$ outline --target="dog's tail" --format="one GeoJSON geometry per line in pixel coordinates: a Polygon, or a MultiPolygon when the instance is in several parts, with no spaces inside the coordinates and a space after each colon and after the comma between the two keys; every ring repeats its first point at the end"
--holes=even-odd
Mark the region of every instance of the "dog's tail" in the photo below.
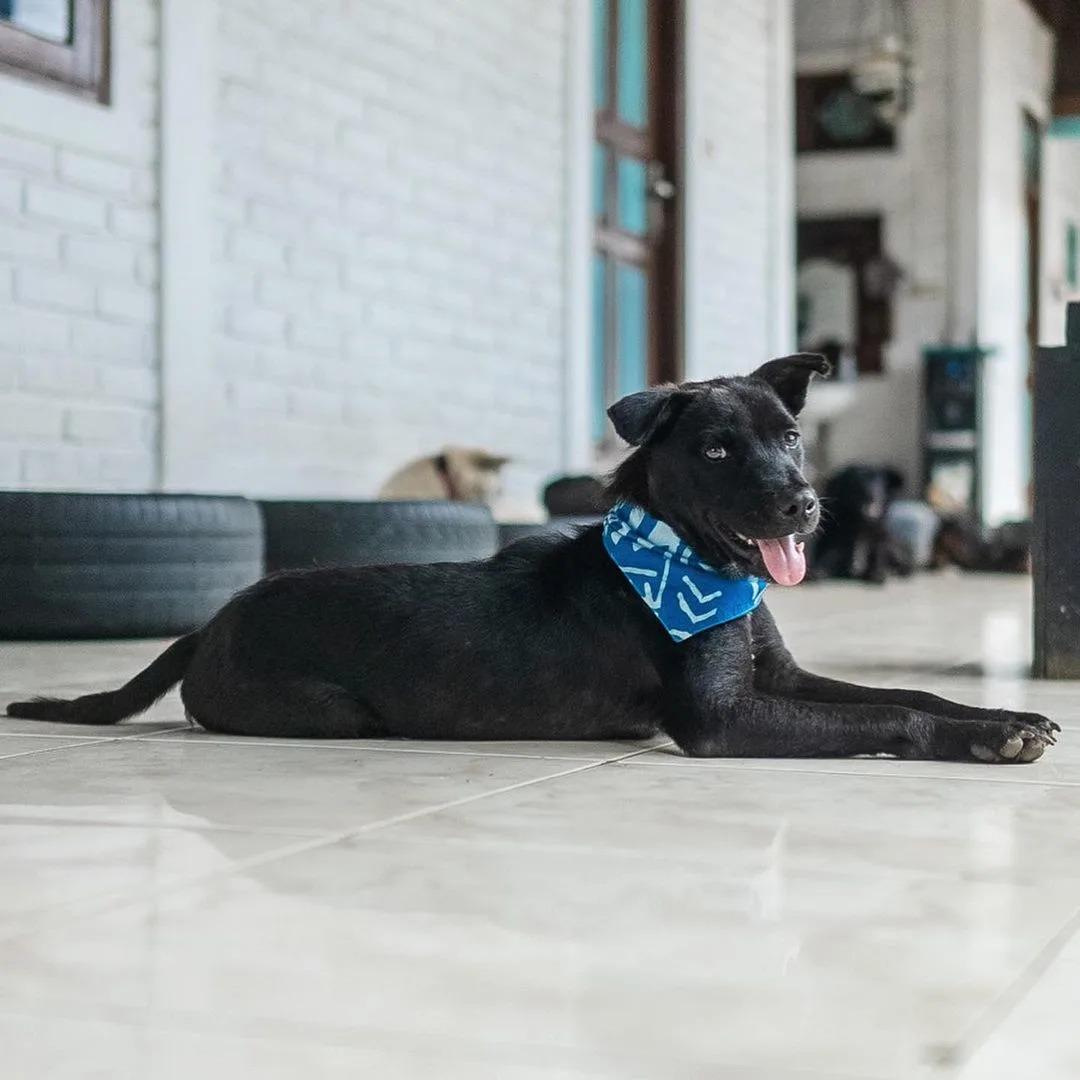
{"type": "Polygon", "coordinates": [[[118,690],[86,695],[70,700],[42,697],[27,701],[10,703],[6,709],[8,717],[79,724],[102,725],[113,724],[146,710],[184,676],[195,653],[199,640],[198,631],[177,640],[147,667],[118,690]]]}

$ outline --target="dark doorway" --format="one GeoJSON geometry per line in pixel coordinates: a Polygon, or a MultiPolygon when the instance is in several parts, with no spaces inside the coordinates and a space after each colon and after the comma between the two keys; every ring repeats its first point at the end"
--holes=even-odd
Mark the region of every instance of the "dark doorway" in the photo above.
{"type": "Polygon", "coordinates": [[[860,374],[878,374],[884,370],[884,348],[891,336],[891,295],[895,282],[895,269],[883,250],[881,219],[878,215],[822,219],[801,219],[797,227],[797,263],[799,270],[799,343],[801,348],[829,352],[823,348],[827,337],[829,346],[854,357],[854,370],[860,374]],[[827,307],[831,314],[815,330],[813,306],[827,307]],[[810,271],[819,269],[814,288],[809,281],[810,271]]]}

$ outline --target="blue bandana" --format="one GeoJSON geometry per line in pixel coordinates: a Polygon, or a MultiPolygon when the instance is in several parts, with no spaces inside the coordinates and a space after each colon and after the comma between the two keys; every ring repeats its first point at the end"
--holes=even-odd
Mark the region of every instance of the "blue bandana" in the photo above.
{"type": "Polygon", "coordinates": [[[683,542],[668,525],[633,504],[619,502],[606,516],[603,523],[603,543],[608,554],[638,595],[661,622],[673,640],[679,642],[710,628],[745,616],[759,606],[768,582],[755,576],[727,577],[699,558],[690,546],[683,542]]]}

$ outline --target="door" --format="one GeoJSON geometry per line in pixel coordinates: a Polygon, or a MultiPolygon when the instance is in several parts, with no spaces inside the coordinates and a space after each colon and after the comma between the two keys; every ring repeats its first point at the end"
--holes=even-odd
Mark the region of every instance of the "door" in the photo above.
{"type": "Polygon", "coordinates": [[[595,141],[593,147],[593,201],[595,229],[593,268],[593,366],[592,395],[593,439],[599,447],[610,443],[614,437],[604,411],[614,400],[652,384],[678,378],[681,371],[679,248],[681,225],[679,154],[681,146],[682,0],[593,0],[595,141]]]}

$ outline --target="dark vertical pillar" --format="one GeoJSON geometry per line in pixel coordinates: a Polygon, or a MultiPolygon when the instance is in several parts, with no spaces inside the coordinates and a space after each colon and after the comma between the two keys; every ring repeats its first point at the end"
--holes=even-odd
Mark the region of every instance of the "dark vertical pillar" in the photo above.
{"type": "Polygon", "coordinates": [[[1080,302],[1068,306],[1066,345],[1062,348],[1038,348],[1034,372],[1034,438],[1033,461],[1034,517],[1033,526],[1034,617],[1034,676],[1053,679],[1080,679],[1080,302]]]}

